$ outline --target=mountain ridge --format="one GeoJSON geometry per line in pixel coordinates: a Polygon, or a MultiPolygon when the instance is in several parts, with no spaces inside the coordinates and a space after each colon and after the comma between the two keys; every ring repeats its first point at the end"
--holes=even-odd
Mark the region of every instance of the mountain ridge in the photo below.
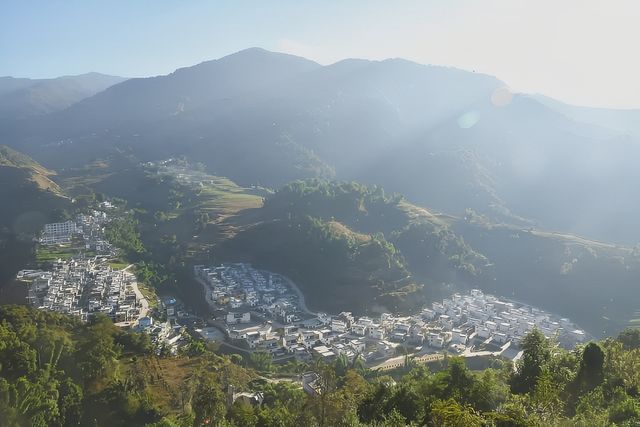
{"type": "Polygon", "coordinates": [[[628,183],[640,176],[631,159],[640,154],[640,144],[617,133],[598,133],[593,126],[576,121],[526,95],[510,93],[503,82],[491,76],[445,67],[427,66],[400,59],[373,61],[351,59],[324,66],[303,58],[252,48],[223,58],[180,69],[170,75],[126,80],[63,111],[0,127],[9,144],[32,155],[51,168],[77,167],[116,152],[126,152],[142,161],[182,156],[204,163],[210,173],[229,177],[242,185],[263,184],[274,188],[296,179],[319,177],[362,181],[408,195],[412,201],[460,216],[469,208],[503,223],[530,224],[628,244],[640,242],[640,227],[633,220],[640,211],[640,203],[625,198],[624,218],[614,224],[601,212],[619,201],[618,193],[633,192],[628,183]]]}

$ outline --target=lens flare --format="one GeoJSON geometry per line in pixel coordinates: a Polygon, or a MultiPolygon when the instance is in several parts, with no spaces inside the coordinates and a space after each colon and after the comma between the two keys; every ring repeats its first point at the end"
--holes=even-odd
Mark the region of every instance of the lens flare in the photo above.
{"type": "Polygon", "coordinates": [[[494,90],[491,96],[491,101],[494,106],[498,107],[502,107],[506,106],[510,104],[513,98],[513,92],[509,88],[505,86],[494,90]]]}
{"type": "Polygon", "coordinates": [[[457,120],[458,126],[463,129],[467,129],[473,127],[478,122],[480,117],[478,111],[472,110],[460,116],[457,120]]]}

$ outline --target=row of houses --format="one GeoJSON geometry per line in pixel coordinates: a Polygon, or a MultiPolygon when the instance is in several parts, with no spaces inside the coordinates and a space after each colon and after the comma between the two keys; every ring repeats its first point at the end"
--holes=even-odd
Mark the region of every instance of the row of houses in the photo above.
{"type": "Polygon", "coordinates": [[[48,271],[31,271],[18,273],[19,278],[30,281],[27,299],[30,304],[38,308],[74,315],[84,320],[97,313],[104,313],[116,322],[128,322],[136,320],[140,312],[138,297],[133,288],[135,281],[135,276],[125,271],[114,270],[107,264],[95,258],[77,258],[69,260],[59,260],[53,263],[52,269],[48,271]]]}
{"type": "Polygon", "coordinates": [[[298,300],[277,275],[253,269],[249,264],[230,264],[209,268],[195,266],[195,275],[209,286],[212,301],[227,309],[224,319],[231,339],[251,351],[265,351],[277,356],[291,355],[301,359],[318,357],[329,360],[341,355],[349,357],[361,356],[368,361],[377,360],[395,355],[397,346],[429,347],[436,351],[448,348],[460,352],[480,346],[513,344],[517,345],[525,334],[536,327],[549,337],[557,337],[567,348],[585,339],[585,333],[566,318],[558,318],[537,308],[502,299],[475,289],[464,295],[457,293],[446,299],[433,303],[413,316],[398,316],[387,312],[375,317],[366,316],[356,317],[349,312],[332,315],[317,313],[314,317],[300,316],[301,310],[297,305],[298,300]],[[277,334],[272,325],[279,325],[277,334]],[[266,322],[265,318],[274,320],[266,322]]]}
{"type": "Polygon", "coordinates": [[[207,297],[213,305],[227,312],[225,319],[228,325],[251,323],[251,312],[258,313],[279,323],[288,324],[298,321],[302,319],[302,312],[298,306],[298,296],[285,284],[285,280],[281,275],[256,269],[246,263],[236,263],[234,264],[225,264],[214,267],[207,267],[200,265],[194,267],[194,275],[208,287],[207,297]]]}
{"type": "Polygon", "coordinates": [[[436,324],[444,331],[452,333],[452,340],[463,341],[461,329],[472,331],[478,339],[495,341],[498,345],[510,342],[518,345],[522,337],[534,328],[538,328],[545,336],[556,338],[561,345],[570,348],[586,339],[586,334],[568,319],[558,317],[537,308],[511,301],[503,300],[493,295],[485,294],[480,290],[474,289],[468,295],[455,294],[441,302],[434,302],[430,308],[423,309],[421,313],[422,319],[436,324]]]}
{"type": "Polygon", "coordinates": [[[86,248],[99,251],[109,251],[112,247],[104,238],[104,227],[109,219],[106,212],[93,210],[86,214],[78,214],[75,220],[70,220],[63,222],[45,224],[39,239],[39,243],[43,245],[56,245],[69,243],[76,237],[84,239],[86,248]]]}
{"type": "Polygon", "coordinates": [[[157,322],[150,316],[146,316],[139,319],[135,327],[136,331],[145,333],[149,335],[158,355],[165,349],[172,355],[176,355],[181,347],[187,344],[188,340],[185,338],[186,332],[185,327],[178,324],[173,324],[169,320],[162,322],[157,322]]]}

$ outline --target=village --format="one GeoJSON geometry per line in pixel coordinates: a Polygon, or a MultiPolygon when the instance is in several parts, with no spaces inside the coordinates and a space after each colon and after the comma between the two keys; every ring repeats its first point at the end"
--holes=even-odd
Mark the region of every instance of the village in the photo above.
{"type": "Polygon", "coordinates": [[[33,307],[74,315],[86,322],[91,315],[102,313],[109,317],[116,323],[132,323],[147,314],[146,310],[139,297],[135,283],[135,275],[123,270],[114,270],[106,263],[94,256],[94,258],[75,258],[68,260],[58,260],[54,262],[51,270],[45,271],[22,271],[17,277],[24,280],[31,279],[27,300],[33,307]]]}
{"type": "MultiPolygon", "coordinates": [[[[465,294],[456,293],[440,302],[435,302],[410,317],[381,312],[378,316],[355,316],[348,311],[333,315],[313,312],[307,308],[303,295],[294,283],[280,274],[254,268],[249,263],[233,263],[212,267],[194,266],[194,275],[203,287],[205,298],[214,315],[209,324],[195,330],[206,340],[220,341],[233,350],[246,353],[265,352],[276,361],[294,358],[306,362],[317,359],[330,362],[341,356],[353,361],[360,358],[368,367],[383,370],[392,369],[402,364],[406,353],[422,363],[438,360],[448,353],[465,357],[486,356],[501,356],[516,360],[522,355],[519,345],[524,335],[535,327],[548,337],[552,337],[563,347],[569,348],[586,340],[585,333],[569,320],[552,315],[534,307],[496,297],[475,289],[465,294]]],[[[104,237],[104,228],[111,218],[105,211],[94,210],[86,214],[79,214],[74,221],[46,224],[39,240],[40,245],[48,248],[79,241],[86,251],[70,258],[53,260],[49,270],[24,270],[18,273],[18,279],[29,283],[27,301],[34,307],[74,315],[85,321],[99,313],[109,316],[116,325],[148,333],[157,346],[174,355],[184,343],[185,327],[184,318],[191,318],[187,310],[171,298],[161,302],[161,321],[151,316],[148,302],[139,290],[134,274],[124,269],[113,268],[108,261],[118,252],[104,237]]]]}
{"type": "Polygon", "coordinates": [[[118,255],[117,249],[105,239],[105,227],[113,217],[107,213],[114,207],[108,202],[102,202],[100,206],[103,210],[92,210],[88,213],[77,215],[75,219],[63,222],[46,224],[38,240],[39,245],[45,249],[54,251],[62,247],[72,247],[79,252],[70,256],[53,259],[49,262],[50,268],[43,270],[23,270],[17,273],[17,279],[28,284],[27,300],[31,307],[73,315],[85,322],[90,320],[93,315],[102,314],[108,317],[119,327],[129,328],[149,334],[158,351],[166,351],[170,354],[176,354],[179,348],[187,342],[184,338],[184,327],[177,323],[175,317],[170,316],[164,321],[156,321],[151,316],[149,303],[140,290],[134,274],[128,270],[131,266],[123,268],[114,268],[109,261],[118,255]]]}
{"type": "Polygon", "coordinates": [[[520,341],[528,331],[537,328],[548,337],[553,338],[563,347],[570,348],[586,339],[584,332],[566,318],[560,318],[533,307],[499,298],[475,289],[466,294],[457,293],[440,302],[434,302],[416,315],[405,316],[383,313],[376,317],[356,317],[348,312],[332,315],[311,312],[307,309],[302,296],[293,283],[281,275],[256,269],[245,262],[214,267],[194,266],[194,274],[204,288],[207,301],[216,314],[216,326],[224,330],[228,345],[247,352],[267,352],[276,360],[294,357],[302,362],[318,358],[329,362],[339,357],[360,358],[370,367],[384,370],[399,366],[404,358],[400,354],[412,353],[417,361],[429,362],[441,358],[445,352],[466,357],[483,356],[503,356],[515,360],[521,356],[520,341]]]}

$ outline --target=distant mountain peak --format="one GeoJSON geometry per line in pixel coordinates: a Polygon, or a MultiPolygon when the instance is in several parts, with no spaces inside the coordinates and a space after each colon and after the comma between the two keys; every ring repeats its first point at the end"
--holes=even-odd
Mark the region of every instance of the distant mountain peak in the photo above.
{"type": "Polygon", "coordinates": [[[93,72],[77,75],[68,75],[50,79],[35,79],[4,77],[0,78],[0,118],[10,119],[23,118],[45,114],[63,110],[78,102],[125,80],[126,78],[93,72]]]}

